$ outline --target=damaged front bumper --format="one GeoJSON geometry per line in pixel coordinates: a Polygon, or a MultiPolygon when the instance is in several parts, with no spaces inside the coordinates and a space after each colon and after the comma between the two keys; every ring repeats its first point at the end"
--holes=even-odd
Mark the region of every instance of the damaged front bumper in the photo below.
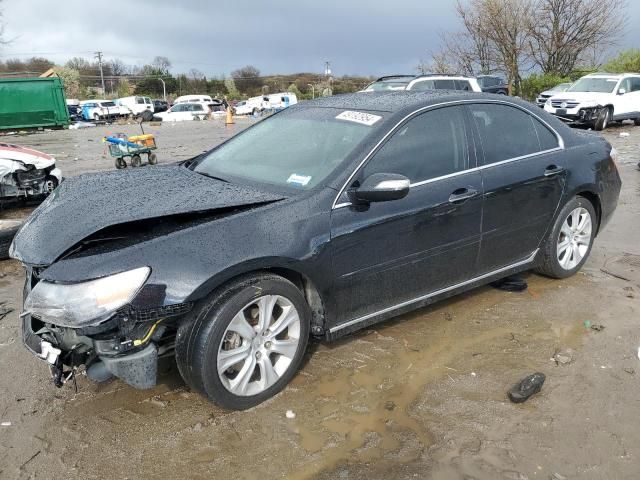
{"type": "MultiPolygon", "coordinates": [[[[50,366],[54,384],[59,387],[74,377],[79,368],[84,366],[87,376],[94,381],[104,381],[114,376],[137,389],[147,389],[156,385],[158,357],[172,354],[177,320],[191,310],[193,304],[178,304],[153,308],[135,309],[129,305],[120,309],[105,321],[97,325],[74,328],[57,325],[27,312],[22,313],[22,323],[23,343],[30,352],[50,366]]],[[[33,276],[28,268],[24,294],[26,299],[32,285],[33,276]]]]}
{"type": "Polygon", "coordinates": [[[591,126],[595,123],[601,111],[604,107],[600,105],[581,106],[579,105],[573,108],[556,108],[548,106],[543,107],[546,111],[554,115],[564,122],[570,125],[591,126]]]}

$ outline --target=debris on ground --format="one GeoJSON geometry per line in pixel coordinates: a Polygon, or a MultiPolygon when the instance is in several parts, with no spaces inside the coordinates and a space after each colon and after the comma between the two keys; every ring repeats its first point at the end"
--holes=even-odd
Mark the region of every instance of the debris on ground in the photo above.
{"type": "Polygon", "coordinates": [[[567,477],[558,473],[554,473],[550,476],[550,480],[567,480],[567,477]]]}
{"type": "Polygon", "coordinates": [[[573,350],[569,349],[566,349],[568,350],[556,352],[553,357],[552,360],[556,362],[556,365],[565,365],[571,363],[573,360],[573,350]]]}
{"type": "Polygon", "coordinates": [[[524,378],[510,389],[508,393],[509,399],[514,403],[522,403],[529,399],[533,395],[539,392],[546,378],[545,374],[538,372],[524,378]]]}
{"type": "Polygon", "coordinates": [[[619,137],[624,138],[624,137],[628,137],[631,135],[627,132],[621,132],[619,135],[619,137]]]}
{"type": "Polygon", "coordinates": [[[640,361],[640,346],[638,349],[637,356],[640,361]]]}
{"type": "Polygon", "coordinates": [[[4,421],[0,423],[0,426],[7,427],[7,426],[11,426],[12,424],[12,423],[8,421],[4,421]]]}
{"type": "Polygon", "coordinates": [[[14,311],[14,309],[10,307],[5,307],[5,303],[7,302],[0,302],[0,320],[2,320],[10,313],[14,311]]]}
{"type": "Polygon", "coordinates": [[[396,407],[396,406],[395,402],[388,400],[390,401],[386,401],[384,405],[384,408],[389,411],[393,411],[396,407]]]}
{"type": "Polygon", "coordinates": [[[634,298],[634,293],[633,287],[624,287],[623,289],[626,293],[626,297],[629,298],[634,298]]]}
{"type": "Polygon", "coordinates": [[[633,375],[635,374],[635,370],[634,369],[629,367],[626,367],[622,370],[631,375],[633,375]]]}
{"type": "Polygon", "coordinates": [[[605,326],[600,324],[593,324],[590,326],[591,330],[593,330],[599,332],[605,329],[605,326]]]}
{"type": "Polygon", "coordinates": [[[70,131],[71,130],[95,127],[98,126],[94,123],[90,122],[78,122],[69,126],[70,131]]]}
{"type": "Polygon", "coordinates": [[[522,276],[518,275],[512,275],[493,282],[492,281],[490,285],[495,288],[511,292],[520,292],[526,290],[528,287],[528,283],[522,276]]]}
{"type": "Polygon", "coordinates": [[[289,419],[295,419],[296,417],[296,413],[291,410],[287,410],[285,416],[289,419]]]}

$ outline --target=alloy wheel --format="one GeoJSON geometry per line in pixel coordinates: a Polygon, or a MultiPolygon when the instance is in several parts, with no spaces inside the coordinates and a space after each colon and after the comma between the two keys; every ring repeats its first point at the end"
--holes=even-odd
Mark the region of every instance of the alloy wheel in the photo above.
{"type": "Polygon", "coordinates": [[[557,259],[561,267],[566,270],[572,270],[579,264],[588,252],[591,244],[592,228],[592,220],[589,211],[582,207],[578,207],[569,213],[562,225],[558,238],[557,247],[557,259]]]}
{"type": "Polygon", "coordinates": [[[226,389],[235,395],[242,396],[250,396],[259,394],[274,385],[288,370],[296,354],[300,342],[301,322],[299,314],[291,301],[281,295],[265,295],[249,303],[234,316],[224,333],[217,357],[217,367],[219,378],[226,389]]]}

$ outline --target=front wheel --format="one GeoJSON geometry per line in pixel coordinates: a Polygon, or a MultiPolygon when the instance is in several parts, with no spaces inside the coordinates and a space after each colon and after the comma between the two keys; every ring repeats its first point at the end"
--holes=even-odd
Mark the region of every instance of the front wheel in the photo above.
{"type": "Polygon", "coordinates": [[[602,108],[599,112],[594,125],[594,130],[599,131],[606,129],[609,124],[611,120],[611,109],[607,107],[606,108],[602,108]]]}
{"type": "Polygon", "coordinates": [[[123,169],[127,167],[126,160],[125,162],[124,158],[120,157],[115,159],[115,165],[117,169],[123,169]]]}
{"type": "Polygon", "coordinates": [[[193,321],[180,327],[176,341],[176,358],[180,373],[190,386],[224,408],[242,410],[255,406],[273,396],[285,387],[294,376],[300,365],[308,342],[310,323],[310,310],[301,292],[294,284],[279,276],[265,273],[243,277],[215,293],[193,321]]]}
{"type": "Polygon", "coordinates": [[[640,126],[640,118],[636,118],[635,120],[634,118],[634,125],[636,126],[640,126]]]}
{"type": "Polygon", "coordinates": [[[542,249],[542,257],[536,271],[549,277],[561,279],[574,275],[584,264],[590,253],[595,235],[597,220],[596,212],[590,201],[583,197],[576,196],[565,205],[556,219],[554,226],[542,249]]]}
{"type": "Polygon", "coordinates": [[[148,156],[148,161],[149,165],[156,165],[157,163],[157,157],[155,153],[149,153],[148,156]]]}
{"type": "Polygon", "coordinates": [[[142,162],[140,155],[136,154],[131,157],[131,162],[130,162],[132,167],[137,167],[141,166],[142,162]]]}

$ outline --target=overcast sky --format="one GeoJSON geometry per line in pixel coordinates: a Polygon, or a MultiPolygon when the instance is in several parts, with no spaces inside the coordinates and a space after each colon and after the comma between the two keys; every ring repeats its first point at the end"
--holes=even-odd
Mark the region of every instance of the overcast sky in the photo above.
{"type": "MultiPolygon", "coordinates": [[[[221,75],[248,64],[256,66],[264,74],[306,72],[322,72],[326,60],[330,61],[334,75],[356,74],[371,75],[413,72],[421,59],[429,60],[431,51],[438,50],[439,32],[457,30],[453,0],[326,0],[322,1],[288,0],[114,0],[99,2],[83,0],[0,0],[6,39],[12,40],[11,44],[0,48],[0,59],[16,57],[44,56],[62,64],[72,56],[91,57],[93,51],[102,50],[106,59],[119,58],[129,64],[145,64],[157,55],[167,56],[173,64],[173,72],[185,72],[194,67],[208,75],[221,75]]],[[[640,47],[640,0],[630,0],[628,24],[623,47],[640,47]]]]}

